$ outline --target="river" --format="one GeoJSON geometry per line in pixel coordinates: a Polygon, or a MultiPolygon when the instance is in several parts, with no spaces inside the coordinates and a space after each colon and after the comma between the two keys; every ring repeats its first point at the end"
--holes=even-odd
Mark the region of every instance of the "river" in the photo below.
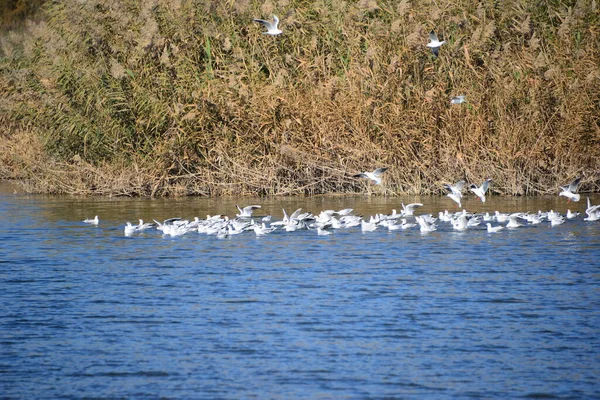
{"type": "MultiPolygon", "coordinates": [[[[558,211],[577,210],[583,215],[555,227],[546,222],[488,234],[483,224],[460,232],[440,221],[436,232],[423,234],[418,229],[361,231],[360,227],[336,230],[329,236],[318,236],[313,229],[290,232],[280,229],[260,237],[251,231],[223,239],[193,232],[174,238],[152,229],[127,237],[122,233],[125,221],[201,217],[218,214],[235,217],[237,205],[260,204],[255,216],[272,215],[275,222],[298,207],[316,214],[325,209],[353,208],[356,215],[369,216],[401,209],[401,203],[423,202],[416,214],[461,210],[446,197],[327,196],[310,198],[188,198],[164,199],[89,198],[15,194],[5,187],[0,193],[0,342],[0,397],[8,399],[151,398],[180,399],[257,399],[494,398],[600,398],[600,221],[585,222],[586,193],[577,204],[558,197],[490,197],[485,204],[467,195],[462,206],[470,212],[558,211]],[[82,223],[82,219],[100,216],[98,227],[82,223]]],[[[600,203],[600,195],[590,196],[593,205],[600,203]]]]}

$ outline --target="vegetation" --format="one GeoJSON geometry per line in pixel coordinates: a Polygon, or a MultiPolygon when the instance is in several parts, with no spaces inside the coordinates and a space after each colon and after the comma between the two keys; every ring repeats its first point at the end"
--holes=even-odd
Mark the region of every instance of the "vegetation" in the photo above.
{"type": "Polygon", "coordinates": [[[251,0],[122,0],[56,0],[45,3],[41,17],[2,35],[0,43],[0,124],[0,177],[22,180],[30,191],[122,195],[213,195],[250,194],[269,195],[343,193],[367,190],[383,194],[439,194],[443,183],[464,178],[477,184],[491,176],[494,192],[509,194],[557,193],[558,186],[581,174],[583,191],[600,189],[600,104],[599,9],[595,0],[481,1],[456,0],[449,4],[432,1],[251,0]],[[381,188],[351,177],[354,173],[382,166],[389,167],[381,188]],[[273,37],[261,34],[264,28],[251,19],[268,18],[278,14],[283,35],[273,37]],[[446,42],[437,59],[425,45],[432,29],[446,42]],[[450,96],[466,95],[467,103],[451,106],[450,96]]]}

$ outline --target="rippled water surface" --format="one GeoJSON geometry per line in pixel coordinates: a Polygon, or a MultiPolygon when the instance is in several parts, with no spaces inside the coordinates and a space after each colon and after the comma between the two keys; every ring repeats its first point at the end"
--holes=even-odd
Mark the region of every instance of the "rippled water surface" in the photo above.
{"type": "MultiPolygon", "coordinates": [[[[399,203],[419,200],[425,204],[417,213],[459,210],[446,198],[331,197],[268,199],[125,199],[28,196],[0,193],[0,392],[2,398],[169,398],[173,399],[366,398],[599,398],[600,390],[600,222],[584,222],[581,217],[552,228],[548,223],[489,234],[482,226],[459,232],[442,222],[438,231],[422,235],[419,230],[361,233],[360,228],[338,230],[330,236],[318,236],[314,231],[276,232],[259,238],[250,232],[224,239],[193,233],[180,237],[164,237],[156,230],[124,238],[124,221],[202,217],[219,213],[235,216],[235,203],[263,205],[259,214],[281,219],[281,207],[317,212],[326,209],[355,208],[355,213],[366,216],[401,208],[399,203]],[[100,226],[87,226],[80,221],[98,214],[100,226]]],[[[567,204],[565,198],[491,198],[483,205],[470,196],[462,205],[469,211],[521,211],[585,209],[585,194],[580,202],[567,204]]]]}

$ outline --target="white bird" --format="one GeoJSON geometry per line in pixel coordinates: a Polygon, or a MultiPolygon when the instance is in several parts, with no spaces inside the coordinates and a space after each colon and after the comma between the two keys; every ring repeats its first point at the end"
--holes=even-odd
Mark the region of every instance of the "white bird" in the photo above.
{"type": "Polygon", "coordinates": [[[451,104],[461,104],[465,102],[466,102],[466,96],[464,95],[460,95],[458,96],[453,96],[450,101],[451,104]]]}
{"type": "Polygon", "coordinates": [[[401,221],[401,225],[400,225],[403,230],[411,228],[417,225],[414,223],[408,223],[406,219],[402,219],[401,221]]]}
{"type": "Polygon", "coordinates": [[[509,217],[509,214],[505,213],[500,213],[500,212],[496,210],[494,216],[497,222],[502,223],[508,221],[509,217]]]}
{"type": "Polygon", "coordinates": [[[558,196],[563,196],[568,198],[568,202],[572,201],[571,200],[575,201],[579,201],[580,197],[580,194],[576,193],[579,184],[581,179],[582,178],[578,177],[568,185],[564,186],[561,186],[561,191],[558,196]]]}
{"type": "Polygon", "coordinates": [[[260,225],[254,225],[253,229],[256,235],[257,236],[261,236],[270,233],[276,229],[276,227],[267,227],[264,222],[260,225]]]}
{"type": "Polygon", "coordinates": [[[451,220],[452,226],[453,224],[453,229],[460,231],[464,231],[467,230],[468,226],[468,218],[466,213],[464,213],[451,220]]]}
{"type": "Polygon", "coordinates": [[[125,227],[124,228],[124,236],[131,236],[137,230],[137,226],[133,225],[129,222],[127,222],[125,227]]]}
{"type": "Polygon", "coordinates": [[[486,193],[488,189],[489,185],[492,180],[493,179],[486,179],[478,188],[475,184],[471,184],[470,189],[473,193],[479,197],[482,202],[486,202],[486,193]]]}
{"type": "Polygon", "coordinates": [[[435,224],[428,218],[424,216],[416,216],[415,219],[419,225],[420,229],[420,232],[425,233],[435,231],[437,228],[435,224]]]}
{"type": "Polygon", "coordinates": [[[262,207],[259,205],[250,205],[243,208],[242,208],[236,204],[237,209],[239,210],[240,214],[236,214],[237,217],[246,218],[247,218],[251,217],[253,212],[257,209],[259,209],[262,207]]]}
{"type": "Polygon", "coordinates": [[[87,219],[83,220],[84,223],[94,225],[98,225],[99,223],[99,219],[97,215],[92,219],[87,219]]]}
{"type": "Polygon", "coordinates": [[[588,196],[587,201],[587,207],[585,212],[589,216],[585,218],[584,217],[584,221],[588,221],[588,222],[600,220],[600,205],[592,205],[590,200],[588,196]]]}
{"type": "Polygon", "coordinates": [[[449,191],[451,192],[446,195],[449,197],[459,205],[459,207],[462,207],[461,203],[462,195],[462,190],[466,182],[464,180],[460,180],[453,185],[448,184],[444,184],[444,187],[449,191]]]}
{"type": "Polygon", "coordinates": [[[403,202],[402,204],[402,211],[405,216],[413,216],[414,214],[414,210],[419,207],[421,207],[424,205],[420,203],[412,203],[405,206],[403,202]]]}
{"type": "Polygon", "coordinates": [[[375,222],[366,222],[363,220],[361,220],[361,231],[364,232],[369,232],[373,231],[377,229],[377,223],[375,222]]]}
{"type": "Polygon", "coordinates": [[[521,213],[512,213],[514,214],[510,214],[508,218],[509,220],[508,224],[505,226],[508,228],[515,228],[523,226],[523,225],[518,222],[517,219],[517,218],[521,218],[521,213]]]}
{"type": "Polygon", "coordinates": [[[578,211],[574,212],[572,212],[569,208],[567,211],[566,218],[569,219],[573,219],[579,216],[581,214],[578,211]]]}
{"type": "Polygon", "coordinates": [[[438,57],[439,55],[439,48],[447,41],[442,41],[440,42],[437,36],[434,31],[431,31],[429,35],[430,41],[426,46],[430,48],[435,56],[438,57]]]}
{"type": "Polygon", "coordinates": [[[364,172],[353,175],[354,178],[366,178],[371,180],[376,184],[380,185],[381,184],[381,180],[380,176],[386,171],[389,169],[387,168],[378,168],[371,172],[364,172]]]}
{"type": "Polygon", "coordinates": [[[156,224],[154,223],[144,223],[142,219],[139,219],[139,223],[135,230],[137,230],[139,231],[148,229],[156,226],[156,224]]]}
{"type": "Polygon", "coordinates": [[[278,27],[279,20],[277,16],[273,14],[273,22],[268,21],[260,19],[255,19],[252,21],[262,24],[268,30],[265,32],[262,33],[273,36],[275,36],[281,34],[282,32],[278,27]]]}
{"type": "Polygon", "coordinates": [[[331,235],[332,233],[331,231],[320,228],[317,228],[317,234],[320,236],[324,236],[331,235]]]}
{"type": "Polygon", "coordinates": [[[487,231],[491,233],[494,233],[499,231],[503,229],[505,227],[501,226],[497,226],[493,227],[489,222],[485,224],[487,225],[487,231]]]}

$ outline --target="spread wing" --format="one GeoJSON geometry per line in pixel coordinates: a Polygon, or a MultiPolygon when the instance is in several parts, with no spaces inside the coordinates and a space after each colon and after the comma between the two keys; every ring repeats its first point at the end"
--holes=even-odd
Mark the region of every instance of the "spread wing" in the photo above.
{"type": "Polygon", "coordinates": [[[379,168],[373,171],[373,175],[375,175],[377,177],[381,176],[384,172],[388,170],[390,168],[379,168]]]}
{"type": "Polygon", "coordinates": [[[575,180],[570,183],[568,187],[568,191],[574,193],[577,191],[579,183],[580,183],[581,177],[577,177],[575,180]]]}

